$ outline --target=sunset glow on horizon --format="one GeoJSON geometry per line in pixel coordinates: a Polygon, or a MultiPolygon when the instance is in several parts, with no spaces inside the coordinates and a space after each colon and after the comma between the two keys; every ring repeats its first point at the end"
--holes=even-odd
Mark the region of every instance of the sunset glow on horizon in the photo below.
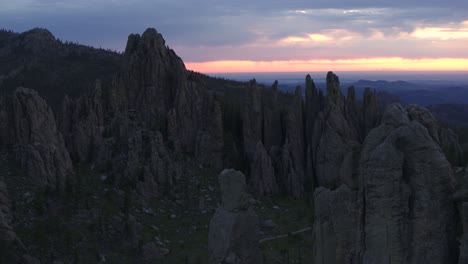
{"type": "Polygon", "coordinates": [[[384,1],[352,0],[282,1],[260,0],[254,2],[245,0],[231,1],[214,1],[209,0],[183,1],[142,0],[135,4],[129,1],[115,0],[111,3],[86,0],[75,2],[28,0],[14,0],[0,8],[0,24],[5,28],[20,32],[36,27],[48,28],[59,39],[124,52],[129,33],[140,33],[149,27],[153,27],[164,36],[166,43],[185,62],[187,68],[204,73],[241,72],[293,72],[314,70],[359,71],[468,71],[468,1],[453,0],[421,2],[404,0],[384,1]]]}
{"type": "Polygon", "coordinates": [[[204,73],[230,73],[253,72],[305,72],[313,70],[316,71],[327,71],[331,70],[338,71],[468,71],[468,59],[459,58],[427,59],[382,58],[381,58],[371,58],[367,59],[331,60],[306,60],[284,61],[220,61],[198,62],[186,62],[186,69],[204,73]]]}

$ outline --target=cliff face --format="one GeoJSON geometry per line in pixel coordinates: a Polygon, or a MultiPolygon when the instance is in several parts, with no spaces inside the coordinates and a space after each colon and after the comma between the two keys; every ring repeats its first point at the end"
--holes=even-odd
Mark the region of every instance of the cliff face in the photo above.
{"type": "Polygon", "coordinates": [[[452,170],[439,145],[430,132],[423,124],[415,120],[411,121],[413,106],[406,110],[398,105],[393,105],[388,108],[383,117],[382,125],[372,131],[367,138],[362,154],[361,164],[360,194],[365,202],[360,204],[364,225],[363,231],[365,235],[364,241],[365,249],[362,256],[364,261],[382,263],[391,259],[401,263],[418,263],[422,261],[426,263],[453,263],[456,245],[455,230],[455,208],[451,198],[454,191],[454,179],[452,170]]]}
{"type": "Polygon", "coordinates": [[[139,177],[146,186],[140,188],[148,196],[159,196],[163,191],[161,186],[169,187],[174,185],[179,175],[177,163],[172,159],[176,155],[188,155],[195,156],[200,164],[218,168],[222,168],[223,150],[224,146],[222,120],[222,110],[218,99],[204,87],[198,85],[194,78],[186,69],[182,61],[174,52],[166,46],[163,37],[153,29],[149,29],[141,35],[130,35],[124,55],[123,63],[120,71],[111,83],[102,84],[98,81],[93,93],[74,99],[65,98],[59,117],[61,132],[66,135],[67,146],[76,162],[92,163],[96,165],[113,164],[112,174],[118,179],[127,178],[136,185],[140,185],[139,177]]]}
{"type": "Polygon", "coordinates": [[[318,220],[314,224],[314,236],[324,248],[320,250],[329,254],[315,256],[317,262],[325,259],[326,263],[397,263],[455,263],[457,257],[456,234],[456,209],[451,197],[454,191],[454,183],[453,172],[438,143],[423,124],[415,120],[411,121],[411,114],[415,109],[411,106],[406,110],[399,105],[391,105],[384,113],[381,126],[371,130],[364,143],[359,163],[358,192],[351,191],[349,185],[345,183],[336,190],[332,191],[320,188],[315,191],[315,205],[318,220]],[[347,210],[334,208],[348,204],[347,210]],[[337,225],[335,221],[343,221],[343,225],[337,225]],[[359,208],[353,211],[349,208],[359,208]]]}
{"type": "Polygon", "coordinates": [[[73,184],[73,166],[67,149],[66,149],[62,135],[58,130],[52,110],[44,100],[34,90],[23,88],[17,88],[12,97],[4,98],[2,105],[2,130],[1,134],[4,135],[1,142],[6,146],[11,146],[15,154],[15,159],[33,182],[40,186],[49,188],[53,190],[64,191],[66,184],[73,184]]]}

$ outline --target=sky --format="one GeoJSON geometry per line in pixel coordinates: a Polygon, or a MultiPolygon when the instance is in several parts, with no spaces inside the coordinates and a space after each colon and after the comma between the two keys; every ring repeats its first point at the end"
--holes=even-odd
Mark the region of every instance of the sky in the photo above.
{"type": "Polygon", "coordinates": [[[120,51],[125,49],[127,37],[130,33],[142,33],[147,27],[153,27],[163,34],[167,44],[185,61],[187,68],[207,73],[224,72],[259,72],[356,71],[468,71],[468,0],[314,0],[303,1],[293,0],[229,0],[84,0],[76,1],[54,0],[0,0],[0,27],[20,32],[36,27],[48,28],[59,39],[120,51]]]}

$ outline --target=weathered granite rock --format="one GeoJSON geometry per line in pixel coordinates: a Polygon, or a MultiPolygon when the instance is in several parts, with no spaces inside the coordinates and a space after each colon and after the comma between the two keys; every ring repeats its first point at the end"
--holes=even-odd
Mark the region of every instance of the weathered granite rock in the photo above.
{"type": "Polygon", "coordinates": [[[359,243],[357,235],[358,218],[357,191],[354,191],[345,185],[341,185],[339,188],[333,191],[322,187],[317,188],[314,193],[315,222],[313,228],[313,263],[326,263],[335,264],[357,263],[357,256],[359,243]]]}
{"type": "Polygon", "coordinates": [[[140,194],[146,197],[160,197],[164,192],[168,192],[180,176],[179,170],[173,161],[165,147],[162,136],[159,132],[153,132],[146,130],[137,130],[128,140],[128,157],[125,168],[123,172],[123,176],[131,181],[136,183],[136,187],[140,194]]]}
{"type": "Polygon", "coordinates": [[[276,80],[271,89],[265,90],[262,97],[263,126],[263,143],[265,148],[267,152],[270,152],[272,148],[281,146],[282,142],[283,132],[281,128],[281,115],[279,110],[278,99],[278,83],[276,80]]]}
{"type": "Polygon", "coordinates": [[[224,138],[223,133],[223,116],[222,109],[218,101],[210,96],[209,102],[211,110],[211,120],[206,122],[207,125],[203,127],[198,131],[197,136],[195,150],[195,155],[200,163],[206,165],[211,166],[217,169],[221,169],[223,165],[224,138]]]}
{"type": "Polygon", "coordinates": [[[380,122],[380,118],[381,114],[377,102],[377,98],[375,90],[372,92],[370,88],[366,88],[364,92],[363,99],[363,127],[361,131],[361,140],[363,141],[370,131],[377,126],[380,122]]]}
{"type": "Polygon", "coordinates": [[[463,230],[463,232],[462,236],[460,240],[460,253],[459,260],[458,264],[468,264],[468,202],[465,202],[461,204],[461,212],[460,212],[463,230]]]}
{"type": "Polygon", "coordinates": [[[463,159],[463,151],[458,141],[457,135],[450,129],[448,128],[441,127],[438,122],[429,110],[420,106],[416,105],[410,105],[405,109],[408,113],[410,120],[415,120],[422,124],[426,128],[433,139],[440,145],[446,156],[453,166],[457,166],[462,165],[463,159]]]}
{"type": "Polygon", "coordinates": [[[66,184],[73,182],[73,166],[68,151],[65,147],[64,141],[61,134],[57,129],[54,116],[51,109],[43,99],[34,90],[23,88],[17,88],[11,99],[10,104],[5,106],[8,117],[7,126],[8,131],[1,134],[9,135],[4,142],[15,147],[16,159],[27,174],[37,185],[50,188],[54,190],[64,190],[66,184]]]}
{"type": "Polygon", "coordinates": [[[262,264],[262,259],[259,247],[259,222],[257,214],[249,204],[249,196],[246,190],[245,176],[241,172],[225,169],[219,176],[219,181],[221,186],[222,198],[222,205],[217,209],[210,222],[208,240],[209,264],[233,264],[237,263],[250,264],[262,264]]]}
{"type": "Polygon", "coordinates": [[[261,195],[259,196],[277,194],[279,190],[277,185],[275,173],[274,169],[272,165],[271,159],[261,142],[258,142],[256,148],[254,159],[251,166],[250,181],[250,186],[252,187],[254,195],[261,195]]]}
{"type": "Polygon", "coordinates": [[[249,94],[242,113],[243,125],[242,127],[243,131],[243,137],[244,151],[248,159],[251,160],[253,159],[257,142],[262,142],[262,125],[263,121],[262,106],[261,95],[258,88],[255,80],[251,80],[249,88],[249,94]]]}
{"type": "Polygon", "coordinates": [[[10,203],[7,189],[6,185],[2,179],[0,179],[0,240],[2,244],[8,243],[12,243],[17,238],[16,234],[13,229],[12,224],[12,220],[13,216],[10,209],[10,203]]]}
{"type": "Polygon", "coordinates": [[[360,254],[362,263],[453,263],[456,257],[455,218],[455,208],[451,198],[453,191],[453,177],[451,168],[437,143],[431,136],[427,129],[417,121],[411,121],[408,113],[399,105],[391,105],[384,114],[381,126],[371,131],[366,139],[362,152],[359,197],[359,204],[361,217],[361,243],[360,254]]]}
{"type": "Polygon", "coordinates": [[[305,163],[305,147],[304,126],[302,114],[302,96],[301,87],[297,86],[295,92],[293,104],[291,110],[287,115],[286,128],[286,136],[285,143],[282,148],[280,177],[287,193],[297,198],[302,197],[304,193],[305,171],[306,168],[305,163]]]}
{"type": "Polygon", "coordinates": [[[202,154],[195,151],[205,151],[199,145],[209,140],[215,140],[217,144],[210,145],[219,148],[223,134],[217,129],[205,129],[210,127],[219,128],[220,109],[205,88],[200,86],[193,80],[194,76],[186,70],[182,61],[172,50],[167,47],[163,38],[155,29],[148,29],[141,35],[130,35],[124,55],[124,64],[122,70],[109,89],[106,100],[107,111],[110,116],[123,115],[131,112],[134,119],[138,120],[151,130],[158,131],[166,135],[171,147],[178,153],[202,154]]]}
{"type": "MultiPolygon", "coordinates": [[[[317,181],[317,185],[332,189],[336,188],[346,181],[345,179],[350,179],[353,173],[349,168],[349,160],[352,160],[352,153],[356,152],[356,148],[359,144],[359,135],[355,125],[349,122],[345,116],[345,107],[339,86],[339,81],[337,76],[330,72],[327,76],[327,103],[324,109],[318,115],[314,125],[311,150],[313,154],[313,162],[315,170],[315,177],[317,181]]],[[[357,186],[357,183],[352,184],[357,186]]]]}
{"type": "Polygon", "coordinates": [[[71,99],[66,95],[62,102],[62,110],[58,114],[58,126],[64,137],[67,148],[70,152],[70,155],[74,161],[79,162],[86,163],[92,160],[99,159],[98,155],[102,147],[103,141],[102,135],[104,131],[104,115],[102,103],[101,86],[100,81],[97,81],[95,89],[90,96],[83,96],[75,100],[71,99]]]}

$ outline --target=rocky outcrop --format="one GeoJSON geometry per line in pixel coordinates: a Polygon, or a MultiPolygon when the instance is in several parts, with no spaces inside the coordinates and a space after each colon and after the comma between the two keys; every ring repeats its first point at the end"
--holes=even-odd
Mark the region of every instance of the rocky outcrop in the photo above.
{"type": "Polygon", "coordinates": [[[282,148],[281,159],[281,166],[280,173],[286,192],[292,196],[297,198],[302,197],[304,193],[305,171],[305,152],[304,148],[305,144],[304,131],[304,126],[302,114],[303,111],[302,106],[302,96],[301,87],[297,86],[295,93],[292,108],[287,115],[286,126],[286,136],[285,143],[282,148]]]}
{"type": "Polygon", "coordinates": [[[7,190],[6,185],[2,179],[0,179],[0,243],[2,244],[11,243],[16,240],[17,236],[12,227],[12,219],[13,217],[10,208],[10,203],[7,190]]]}
{"type": "Polygon", "coordinates": [[[360,163],[361,170],[359,192],[359,205],[361,217],[361,229],[362,239],[360,253],[363,263],[453,263],[456,255],[454,251],[456,247],[455,232],[455,209],[451,199],[453,191],[453,177],[450,165],[443,154],[438,144],[431,136],[430,132],[420,123],[416,121],[410,121],[411,115],[399,105],[391,105],[386,111],[383,117],[382,125],[370,132],[365,142],[360,163]]]}
{"type": "Polygon", "coordinates": [[[263,94],[262,101],[263,123],[263,142],[266,150],[270,153],[273,148],[278,148],[281,146],[283,137],[283,132],[281,128],[281,115],[279,110],[278,95],[278,81],[275,81],[271,89],[265,89],[263,94]]]}
{"type": "Polygon", "coordinates": [[[222,202],[221,206],[217,209],[210,222],[208,240],[209,264],[233,264],[237,263],[250,264],[258,264],[262,263],[259,246],[259,224],[258,217],[256,213],[249,203],[249,196],[246,190],[245,176],[240,172],[226,169],[219,176],[219,180],[221,188],[222,202]]]}
{"type": "Polygon", "coordinates": [[[102,91],[100,81],[97,81],[94,92],[89,96],[84,96],[75,100],[71,99],[67,96],[63,97],[62,108],[58,115],[58,122],[59,128],[63,135],[68,149],[73,160],[79,163],[86,163],[100,158],[98,156],[103,143],[102,135],[104,131],[104,115],[102,103],[102,91]]]}
{"type": "Polygon", "coordinates": [[[345,263],[360,263],[357,259],[357,255],[359,243],[356,233],[359,218],[357,200],[357,191],[354,191],[345,185],[342,185],[334,191],[320,187],[315,190],[314,197],[315,219],[313,230],[313,263],[328,263],[332,264],[345,263]]]}
{"type": "Polygon", "coordinates": [[[461,217],[463,232],[462,236],[460,240],[460,253],[459,260],[458,264],[467,264],[468,262],[468,202],[465,202],[461,204],[461,217]]]}
{"type": "Polygon", "coordinates": [[[312,163],[314,164],[315,174],[315,178],[318,186],[334,189],[344,183],[352,185],[357,185],[352,164],[355,159],[355,154],[359,152],[359,136],[356,127],[345,118],[345,106],[343,98],[341,94],[340,85],[338,77],[331,72],[327,73],[327,96],[325,108],[318,114],[314,125],[311,149],[313,157],[312,163]]]}
{"type": "Polygon", "coordinates": [[[253,159],[257,142],[263,142],[263,132],[262,128],[263,124],[263,120],[262,105],[261,94],[255,80],[251,80],[248,90],[249,92],[245,106],[242,113],[243,125],[242,127],[243,131],[243,142],[244,150],[245,154],[249,160],[253,159]]]}
{"type": "Polygon", "coordinates": [[[380,110],[377,103],[377,98],[375,90],[373,91],[369,88],[365,88],[363,96],[363,125],[361,133],[361,141],[363,141],[370,131],[377,126],[380,122],[380,118],[381,114],[379,110],[380,110]]]}
{"type": "Polygon", "coordinates": [[[221,153],[223,148],[223,134],[221,128],[221,110],[217,101],[204,87],[199,86],[192,75],[186,69],[181,59],[170,49],[166,45],[161,35],[155,29],[148,29],[141,35],[129,35],[127,46],[124,54],[125,60],[122,70],[108,91],[106,100],[107,112],[111,119],[121,118],[119,116],[131,113],[133,117],[148,128],[154,131],[160,131],[166,136],[173,150],[178,153],[196,154],[207,158],[203,162],[218,166],[223,157],[212,159],[208,152],[221,153]],[[209,146],[206,142],[212,142],[209,146]]]}
{"type": "Polygon", "coordinates": [[[272,165],[271,159],[261,142],[258,142],[257,144],[253,162],[251,166],[250,178],[251,178],[249,186],[250,185],[255,195],[261,195],[259,196],[277,194],[279,190],[278,187],[273,166],[272,165]]]}
{"type": "Polygon", "coordinates": [[[2,142],[14,147],[15,153],[15,157],[18,162],[27,175],[35,183],[40,186],[60,191],[64,190],[66,184],[73,182],[73,168],[69,154],[66,148],[61,134],[57,129],[54,116],[51,109],[47,104],[34,90],[23,88],[17,88],[9,102],[3,106],[3,128],[8,130],[1,133],[7,137],[2,142]]]}
{"type": "Polygon", "coordinates": [[[361,153],[356,152],[356,156],[360,157],[357,176],[358,186],[353,185],[354,181],[346,182],[334,190],[320,187],[314,192],[314,203],[316,219],[314,226],[314,263],[454,263],[458,260],[456,234],[456,209],[452,197],[454,186],[453,172],[438,143],[427,128],[422,124],[400,105],[391,105],[385,112],[380,126],[371,130],[364,143],[361,153]]]}
{"type": "MultiPolygon", "coordinates": [[[[159,197],[166,192],[169,193],[171,189],[179,178],[181,173],[166,149],[162,136],[159,132],[153,132],[146,130],[137,130],[128,140],[128,150],[126,164],[123,170],[123,176],[131,182],[135,183],[138,192],[145,197],[159,197]]],[[[114,172],[117,174],[120,172],[114,172]]]]}
{"type": "Polygon", "coordinates": [[[458,142],[458,139],[456,135],[451,129],[440,126],[438,122],[429,110],[420,106],[416,105],[409,105],[406,109],[411,120],[415,120],[425,126],[431,136],[440,146],[444,152],[448,160],[455,166],[463,165],[463,151],[461,147],[458,142]]]}

